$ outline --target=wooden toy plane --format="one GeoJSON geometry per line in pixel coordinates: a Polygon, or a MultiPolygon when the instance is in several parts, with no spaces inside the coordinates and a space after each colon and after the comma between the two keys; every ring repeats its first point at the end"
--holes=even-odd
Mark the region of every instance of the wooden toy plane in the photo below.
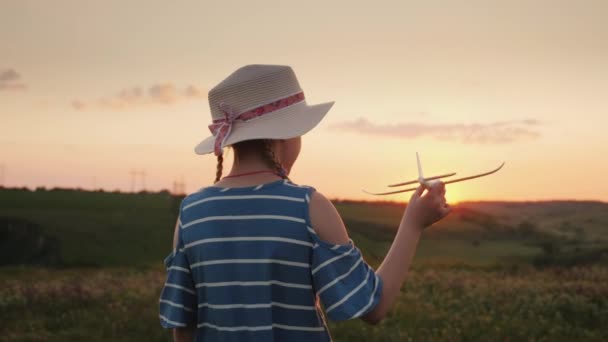
{"type": "MultiPolygon", "coordinates": [[[[456,173],[449,173],[425,178],[423,175],[421,164],[418,152],[416,152],[418,172],[418,179],[413,180],[405,182],[393,184],[388,185],[388,187],[396,187],[408,185],[417,183],[422,184],[428,187],[432,187],[433,184],[437,183],[439,178],[450,177],[456,175],[456,173]]],[[[505,164],[504,160],[501,165],[495,169],[488,172],[483,173],[461,178],[444,181],[443,183],[446,184],[458,182],[486,176],[494,173],[501,169],[505,164]]],[[[362,191],[368,194],[375,195],[387,195],[406,192],[413,191],[417,189],[417,187],[410,188],[393,191],[377,193],[369,192],[363,189],[362,191]]]]}

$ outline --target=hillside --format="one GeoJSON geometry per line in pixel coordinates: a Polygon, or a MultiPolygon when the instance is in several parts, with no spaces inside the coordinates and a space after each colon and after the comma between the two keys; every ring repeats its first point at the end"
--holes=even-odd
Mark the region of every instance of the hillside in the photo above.
{"type": "MultiPolygon", "coordinates": [[[[16,258],[5,258],[5,263],[33,260],[34,256],[22,255],[33,241],[39,238],[48,241],[47,254],[52,255],[52,260],[42,260],[43,264],[53,263],[63,265],[116,266],[157,264],[170,250],[173,229],[177,211],[181,198],[172,196],[166,192],[129,194],[123,193],[92,192],[62,189],[46,191],[26,191],[22,189],[2,189],[0,193],[0,230],[5,236],[4,252],[16,258]],[[18,224],[36,228],[26,234],[36,234],[28,238],[13,236],[13,243],[8,243],[10,234],[18,224]]],[[[560,251],[578,249],[606,247],[608,239],[608,203],[562,201],[558,202],[470,202],[457,204],[450,215],[425,231],[416,260],[445,261],[460,261],[476,263],[489,263],[510,258],[529,257],[539,254],[546,244],[559,244],[560,251]]],[[[406,205],[397,203],[336,201],[336,206],[343,218],[352,237],[372,260],[379,263],[389,246],[406,205]]]]}
{"type": "MultiPolygon", "coordinates": [[[[608,286],[608,249],[605,236],[608,204],[589,202],[475,202],[458,204],[447,218],[424,232],[409,276],[388,318],[379,326],[369,326],[359,320],[328,322],[335,341],[405,341],[409,340],[458,341],[578,340],[605,341],[608,337],[608,286]]],[[[0,335],[11,341],[57,341],[76,340],[165,341],[170,339],[170,331],[160,329],[158,318],[158,297],[166,275],[161,261],[171,250],[172,234],[180,198],[164,193],[125,194],[65,190],[33,191],[2,189],[0,193],[0,315],[0,335]]],[[[369,263],[377,267],[386,253],[406,204],[335,201],[352,237],[369,263]]]]}

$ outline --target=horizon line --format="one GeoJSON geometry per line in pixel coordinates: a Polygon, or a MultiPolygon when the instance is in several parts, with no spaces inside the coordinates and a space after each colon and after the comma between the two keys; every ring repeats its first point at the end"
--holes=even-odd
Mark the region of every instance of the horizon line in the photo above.
{"type": "MultiPolygon", "coordinates": [[[[132,194],[132,195],[145,194],[158,194],[165,193],[175,197],[183,196],[187,196],[195,192],[180,194],[173,193],[167,189],[153,190],[126,191],[118,189],[113,190],[109,190],[101,188],[97,189],[92,189],[65,187],[52,187],[48,188],[44,186],[38,186],[31,188],[27,186],[19,186],[7,187],[0,184],[0,191],[5,190],[13,190],[34,192],[41,191],[73,191],[97,193],[132,194]]],[[[471,203],[534,203],[557,202],[590,202],[604,204],[608,204],[608,202],[594,199],[574,199],[554,198],[556,199],[514,200],[484,199],[475,199],[458,201],[452,202],[456,205],[471,203]]],[[[388,200],[377,200],[353,199],[337,197],[331,197],[329,201],[336,202],[369,203],[384,204],[398,204],[400,205],[408,203],[408,201],[388,200]]]]}

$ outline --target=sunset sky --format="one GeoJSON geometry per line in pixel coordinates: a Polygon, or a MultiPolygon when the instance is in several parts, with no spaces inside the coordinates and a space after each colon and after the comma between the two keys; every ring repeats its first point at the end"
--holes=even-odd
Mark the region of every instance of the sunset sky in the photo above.
{"type": "Polygon", "coordinates": [[[3,1],[0,5],[0,162],[4,186],[53,186],[131,190],[130,170],[145,170],[147,190],[171,189],[173,180],[183,177],[188,193],[213,183],[216,158],[194,154],[193,147],[210,133],[207,91],[240,66],[248,64],[283,64],[293,66],[309,104],[337,101],[322,123],[303,137],[303,151],[291,175],[293,182],[312,185],[330,198],[406,200],[411,193],[380,198],[363,194],[360,189],[383,190],[385,184],[417,178],[415,152],[419,151],[426,175],[455,172],[460,176],[490,170],[506,160],[505,168],[490,177],[447,186],[447,201],[482,200],[544,200],[551,199],[608,200],[608,1],[465,1],[345,1],[18,1],[3,1]]]}

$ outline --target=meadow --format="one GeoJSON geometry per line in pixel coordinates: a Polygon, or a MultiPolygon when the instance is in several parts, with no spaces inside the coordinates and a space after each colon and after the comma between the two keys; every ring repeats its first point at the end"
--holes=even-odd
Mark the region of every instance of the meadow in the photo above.
{"type": "MultiPolygon", "coordinates": [[[[555,202],[460,202],[447,218],[424,232],[410,275],[390,316],[378,326],[370,326],[358,320],[329,323],[334,341],[571,341],[575,340],[598,341],[608,340],[608,203],[559,201],[555,202]]],[[[163,259],[170,251],[179,198],[166,192],[133,194],[77,191],[64,189],[28,191],[24,189],[1,189],[0,194],[0,334],[6,341],[170,341],[170,332],[161,329],[158,319],[158,298],[164,279],[163,259]]],[[[334,201],[353,238],[371,265],[377,266],[388,248],[406,204],[334,201]]]]}

